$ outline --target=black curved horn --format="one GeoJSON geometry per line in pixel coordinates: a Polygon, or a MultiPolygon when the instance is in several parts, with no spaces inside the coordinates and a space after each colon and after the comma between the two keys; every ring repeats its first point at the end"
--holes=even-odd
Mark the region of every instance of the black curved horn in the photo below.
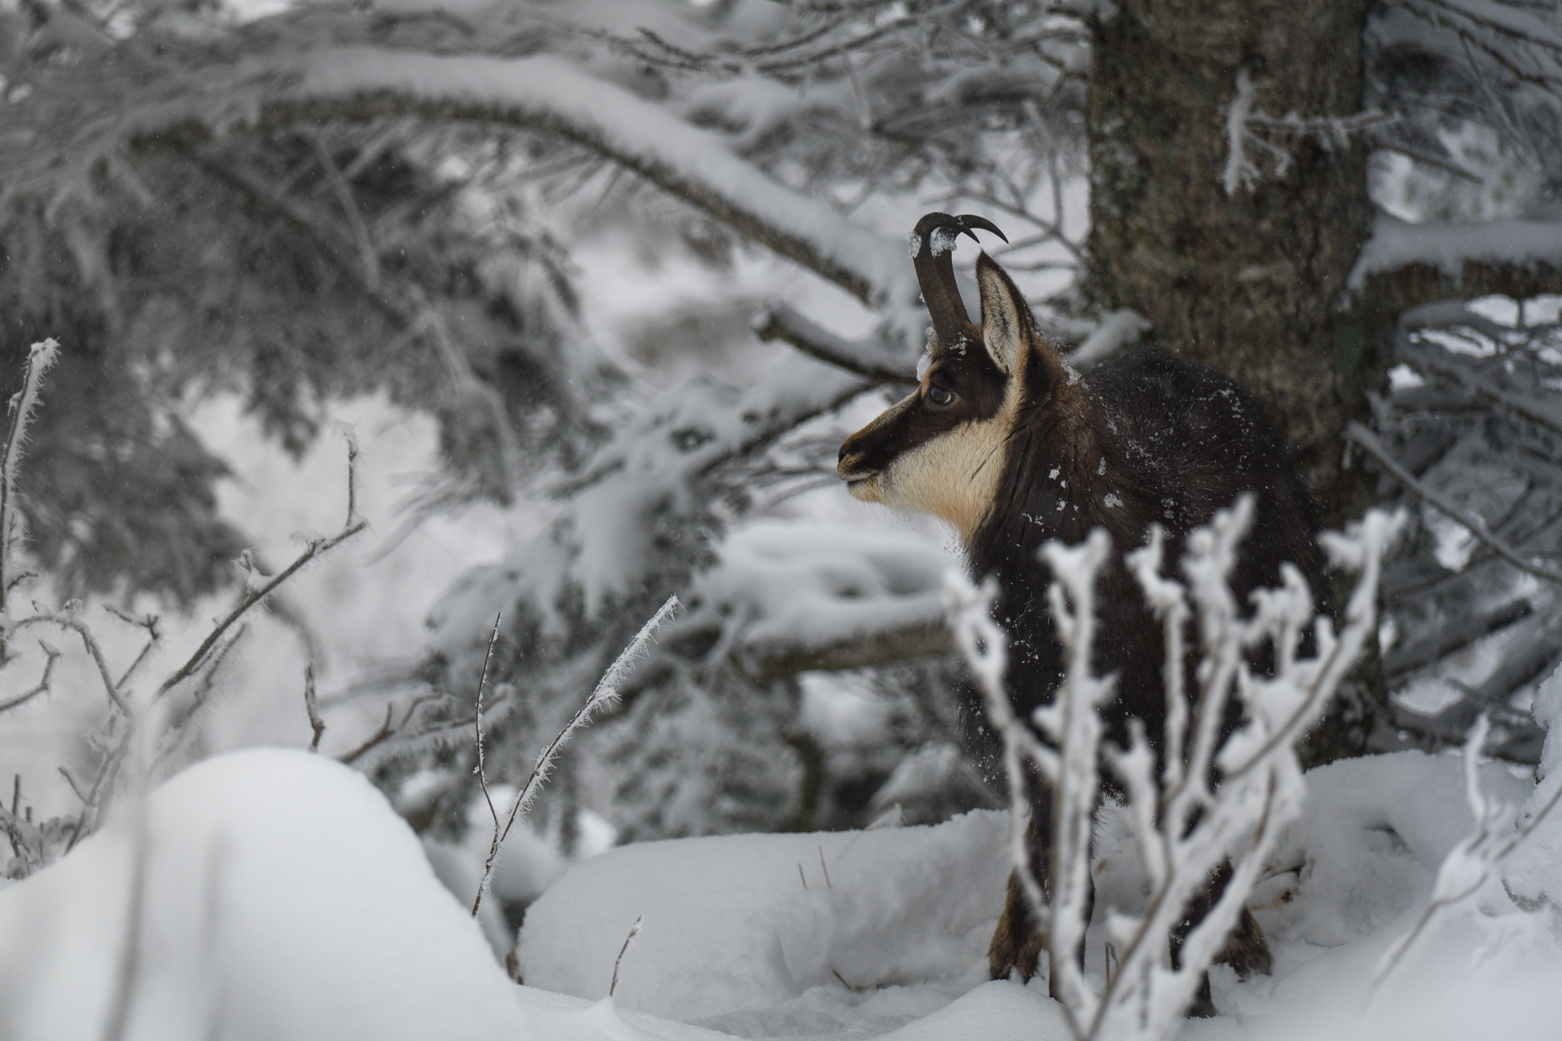
{"type": "Polygon", "coordinates": [[[975,229],[990,231],[1007,243],[1007,237],[987,219],[974,215],[956,216],[940,212],[925,214],[917,223],[910,238],[910,248],[920,287],[939,343],[952,343],[968,336],[967,330],[971,323],[960,297],[953,275],[952,254],[957,237],[963,233],[978,241],[975,229]]]}

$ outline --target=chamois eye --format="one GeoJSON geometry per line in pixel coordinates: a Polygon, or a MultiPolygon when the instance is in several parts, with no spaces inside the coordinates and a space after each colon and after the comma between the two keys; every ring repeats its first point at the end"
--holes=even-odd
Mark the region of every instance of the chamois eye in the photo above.
{"type": "Polygon", "coordinates": [[[935,407],[941,408],[952,404],[955,398],[955,393],[936,383],[930,383],[925,395],[928,402],[935,407]]]}

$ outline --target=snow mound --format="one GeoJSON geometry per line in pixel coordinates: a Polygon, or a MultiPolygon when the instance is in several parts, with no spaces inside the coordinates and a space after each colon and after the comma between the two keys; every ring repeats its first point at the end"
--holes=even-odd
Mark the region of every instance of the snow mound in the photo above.
{"type": "MultiPolygon", "coordinates": [[[[417,838],[364,777],[328,759],[290,750],[255,750],[212,758],[175,777],[49,869],[0,891],[0,1039],[38,1041],[118,1036],[130,1041],[314,1041],[536,1038],[637,1038],[667,1034],[629,1027],[613,1010],[517,987],[504,976],[474,920],[436,880],[417,838]],[[106,1030],[117,1004],[123,1011],[123,1033],[106,1030]]],[[[679,1038],[694,1038],[693,1028],[679,1027],[679,1038]]]]}
{"type": "MultiPolygon", "coordinates": [[[[1069,1033],[1044,983],[987,982],[985,950],[1004,893],[1006,815],[978,811],[935,826],[806,835],[745,835],[666,841],[619,848],[570,867],[529,910],[519,949],[525,988],[507,979],[468,910],[439,883],[418,839],[367,780],[335,762],[297,751],[255,750],[208,759],[163,785],[52,867],[0,890],[0,1038],[11,1041],[117,1037],[133,1041],[322,1041],[525,1038],[529,1041],[721,1041],[722,1037],[908,1041],[1062,1039],[1069,1033]],[[616,997],[605,998],[625,936],[643,915],[642,930],[623,954],[616,997]]],[[[1421,1041],[1557,1036],[1562,1017],[1562,867],[1552,820],[1463,906],[1440,917],[1381,987],[1372,983],[1386,950],[1419,919],[1441,860],[1472,825],[1460,787],[1460,756],[1410,752],[1335,763],[1308,774],[1308,804],[1284,843],[1256,908],[1275,955],[1275,974],[1242,982],[1219,966],[1210,976],[1219,1018],[1182,1024],[1180,1040],[1412,1038],[1421,1041]]],[[[1109,811],[1102,818],[1096,860],[1097,920],[1145,895],[1124,831],[1109,811]]],[[[1495,763],[1481,768],[1483,792],[1526,814],[1556,785],[1562,746],[1548,739],[1540,788],[1495,763]]],[[[1554,723],[1562,698],[1562,678],[1543,686],[1536,711],[1554,723]]],[[[1098,975],[1105,960],[1099,928],[1087,941],[1087,971],[1098,975]]]]}
{"type": "Polygon", "coordinates": [[[738,835],[643,843],[615,849],[575,866],[528,910],[518,949],[522,976],[529,985],[589,998],[607,995],[617,955],[635,920],[643,915],[642,929],[622,957],[616,999],[626,1007],[708,1025],[746,1036],[785,1032],[836,1033],[844,1020],[874,1019],[880,1033],[940,1007],[986,978],[986,949],[1004,897],[1006,814],[979,810],[935,826],[818,834],[738,835]]]}

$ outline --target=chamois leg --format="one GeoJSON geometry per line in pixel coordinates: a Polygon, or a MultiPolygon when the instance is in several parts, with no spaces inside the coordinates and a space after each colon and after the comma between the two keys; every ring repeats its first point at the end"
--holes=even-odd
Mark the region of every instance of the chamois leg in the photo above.
{"type": "MultiPolygon", "coordinates": [[[[1240,978],[1246,979],[1255,974],[1270,974],[1272,967],[1272,957],[1261,928],[1249,910],[1243,906],[1236,924],[1215,960],[1231,966],[1240,978]]],[[[1230,861],[1224,861],[1211,876],[1209,884],[1199,891],[1188,905],[1185,916],[1170,937],[1171,959],[1174,967],[1181,967],[1180,951],[1187,934],[1201,921],[1220,898],[1232,875],[1230,861]]],[[[1216,1015],[1207,974],[1187,1013],[1194,1017],[1210,1018],[1216,1015]]]]}
{"type": "MultiPolygon", "coordinates": [[[[1050,946],[1050,936],[1040,925],[1030,908],[1017,874],[1011,872],[1007,887],[1006,903],[989,949],[989,966],[992,979],[1007,979],[1013,970],[1018,970],[1022,981],[1027,981],[1037,974],[1040,952],[1050,946]]],[[[1052,802],[1050,792],[1042,785],[1032,780],[1032,813],[1026,834],[1026,844],[1030,870],[1046,898],[1051,899],[1050,884],[1052,861],[1052,802]]],[[[1095,893],[1093,879],[1087,878],[1088,889],[1084,914],[1087,924],[1093,911],[1095,893]]],[[[1049,973],[1049,995],[1058,998],[1055,974],[1049,973]]],[[[1080,966],[1084,965],[1084,940],[1082,936],[1075,956],[1080,966]]]]}
{"type": "MultiPolygon", "coordinates": [[[[1016,871],[1009,876],[1005,904],[989,948],[989,963],[991,979],[1006,979],[1014,969],[1019,971],[1021,981],[1027,981],[1037,974],[1039,955],[1048,945],[1049,938],[1032,912],[1016,871]]],[[[1050,872],[1051,800],[1042,792],[1033,791],[1031,816],[1025,836],[1029,869],[1045,896],[1050,897],[1050,872]]]]}

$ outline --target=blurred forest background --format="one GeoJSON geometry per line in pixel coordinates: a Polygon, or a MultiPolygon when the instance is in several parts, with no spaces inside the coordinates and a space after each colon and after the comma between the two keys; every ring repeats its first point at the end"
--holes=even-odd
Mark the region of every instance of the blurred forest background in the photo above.
{"type": "MultiPolygon", "coordinates": [[[[484,705],[489,777],[516,783],[639,626],[674,592],[686,605],[615,710],[566,753],[534,819],[572,851],[583,820],[607,819],[623,840],[736,831],[859,827],[886,812],[917,823],[995,801],[953,692],[961,677],[943,620],[942,572],[956,560],[943,531],[849,502],[832,478],[839,438],[906,389],[924,335],[904,234],[926,210],[983,213],[1009,234],[988,244],[1080,367],[1138,339],[1220,366],[1255,391],[1292,442],[1336,527],[1376,500],[1404,502],[1418,523],[1387,575],[1382,652],[1316,757],[1459,741],[1480,711],[1496,721],[1489,751],[1532,764],[1541,741],[1528,699],[1562,657],[1562,455],[1562,89],[1562,20],[1555,0],[1059,0],[450,0],[233,7],[211,2],[6,0],[0,7],[0,385],[17,390],[31,342],[62,343],[22,470],[16,551],[42,577],[32,596],[114,627],[99,607],[193,619],[225,610],[247,577],[286,563],[292,526],[331,528],[347,497],[332,417],[363,415],[363,480],[379,496],[349,569],[327,564],[269,602],[289,631],[257,629],[206,698],[189,707],[212,718],[185,757],[308,731],[301,674],[266,669],[282,642],[320,665],[326,751],[361,765],[424,834],[459,840],[475,795],[472,709],[491,629],[501,615],[484,705]],[[394,660],[346,648],[348,616],[397,634],[394,660]],[[257,478],[262,440],[310,466],[257,478]],[[421,637],[391,619],[429,618],[421,637]]],[[[8,712],[0,772],[57,719],[70,772],[91,777],[106,747],[90,726],[102,694],[56,689],[8,712]]],[[[11,643],[6,701],[29,686],[46,655],[30,638],[11,643]]],[[[59,784],[51,769],[27,774],[28,798],[59,784]]]]}

